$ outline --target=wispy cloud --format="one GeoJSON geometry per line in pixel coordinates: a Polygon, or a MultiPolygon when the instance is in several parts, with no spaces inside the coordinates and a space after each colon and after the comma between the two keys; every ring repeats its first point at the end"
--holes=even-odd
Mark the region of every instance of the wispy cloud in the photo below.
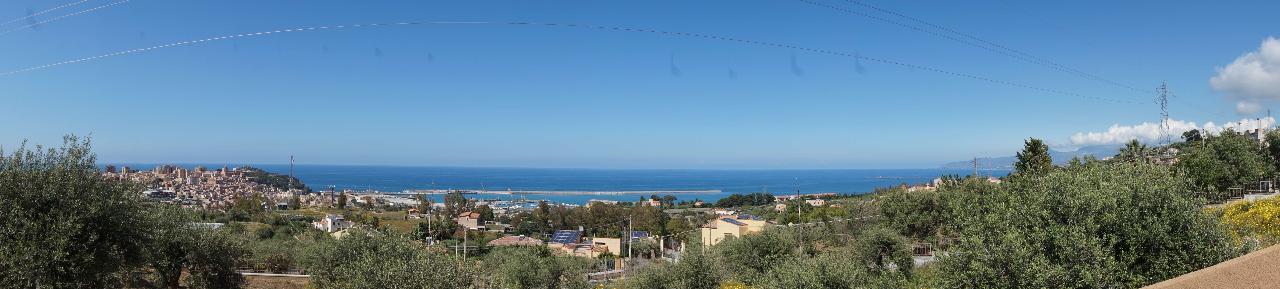
{"type": "MultiPolygon", "coordinates": [[[[1070,137],[1070,144],[1077,147],[1082,146],[1097,145],[1120,144],[1136,139],[1145,143],[1156,143],[1162,141],[1164,136],[1160,123],[1145,122],[1141,124],[1123,126],[1118,124],[1112,125],[1108,130],[1101,132],[1087,132],[1077,133],[1070,137]]],[[[1222,124],[1211,122],[1200,124],[1193,122],[1170,119],[1168,135],[1174,139],[1180,138],[1182,133],[1188,131],[1202,129],[1210,133],[1218,133],[1228,128],[1238,131],[1255,129],[1261,127],[1270,127],[1276,124],[1275,118],[1270,117],[1256,119],[1243,119],[1239,121],[1222,124]]]]}
{"type": "Polygon", "coordinates": [[[1214,90],[1226,93],[1230,97],[1237,101],[1237,112],[1243,114],[1255,114],[1261,111],[1263,103],[1280,100],[1280,39],[1270,37],[1263,41],[1258,50],[1244,54],[1225,67],[1219,68],[1216,75],[1210,79],[1210,84],[1214,90]]]}

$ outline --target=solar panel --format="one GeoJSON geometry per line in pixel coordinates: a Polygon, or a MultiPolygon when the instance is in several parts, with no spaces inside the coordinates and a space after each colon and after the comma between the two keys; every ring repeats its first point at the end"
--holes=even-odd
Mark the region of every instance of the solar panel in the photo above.
{"type": "Polygon", "coordinates": [[[553,235],[550,242],[554,243],[565,244],[572,244],[577,243],[580,238],[582,233],[580,231],[572,230],[557,230],[553,235]]]}
{"type": "Polygon", "coordinates": [[[746,224],[734,219],[730,218],[722,218],[722,221],[728,222],[728,223],[740,226],[745,226],[746,224]]]}
{"type": "Polygon", "coordinates": [[[631,236],[631,238],[635,239],[636,238],[647,238],[651,235],[648,232],[644,231],[632,231],[631,236]]]}

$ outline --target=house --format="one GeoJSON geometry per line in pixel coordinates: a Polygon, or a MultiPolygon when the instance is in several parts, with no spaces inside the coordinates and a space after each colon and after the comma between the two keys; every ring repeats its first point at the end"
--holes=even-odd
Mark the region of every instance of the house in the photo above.
{"type": "Polygon", "coordinates": [[[548,244],[553,246],[553,249],[559,249],[562,253],[573,256],[592,258],[596,258],[603,254],[608,253],[616,256],[620,254],[622,249],[621,244],[621,239],[617,238],[590,238],[587,242],[571,244],[562,244],[554,242],[548,244]]]}
{"type": "Polygon", "coordinates": [[[590,246],[586,244],[579,244],[581,240],[582,231],[574,230],[556,230],[546,244],[549,247],[554,250],[559,250],[568,254],[577,256],[580,251],[583,252],[589,253],[590,246]],[[585,249],[579,248],[585,246],[585,249]]]}
{"type": "Polygon", "coordinates": [[[597,203],[613,205],[615,205],[619,203],[618,201],[610,200],[590,199],[587,203],[587,207],[589,207],[597,203]]]}
{"type": "Polygon", "coordinates": [[[482,230],[486,228],[480,224],[480,213],[476,212],[463,212],[456,216],[455,220],[458,224],[462,226],[468,230],[482,230]]]}
{"type": "Polygon", "coordinates": [[[741,237],[742,235],[761,232],[768,223],[764,220],[754,216],[743,214],[739,215],[724,216],[716,219],[701,228],[701,239],[704,246],[709,246],[717,244],[728,237],[741,237]]]}
{"type": "Polygon", "coordinates": [[[157,189],[153,190],[148,190],[143,192],[143,196],[150,199],[165,200],[169,200],[173,199],[178,195],[172,190],[157,189]]]}
{"type": "Polygon", "coordinates": [[[907,186],[905,190],[909,192],[926,191],[935,191],[938,187],[941,182],[941,178],[936,178],[929,183],[907,186]]]}
{"type": "Polygon", "coordinates": [[[533,238],[521,235],[519,236],[505,236],[491,241],[487,243],[490,246],[541,246],[544,244],[543,241],[533,238]]]}
{"type": "Polygon", "coordinates": [[[812,194],[805,194],[783,195],[779,195],[775,196],[775,201],[780,202],[797,199],[814,198],[824,198],[835,197],[837,193],[816,193],[812,194]]]}
{"type": "Polygon", "coordinates": [[[736,211],[728,209],[715,209],[714,208],[713,213],[719,216],[728,216],[736,214],[736,211]]]}
{"type": "Polygon", "coordinates": [[[805,203],[809,204],[809,205],[817,207],[825,205],[825,200],[821,199],[808,199],[810,200],[805,200],[805,203]]]}
{"type": "Polygon", "coordinates": [[[642,205],[658,207],[662,206],[662,204],[660,200],[656,199],[649,199],[642,202],[641,203],[642,205]]]}
{"type": "MultiPolygon", "coordinates": [[[[1243,132],[1246,136],[1256,141],[1260,144],[1266,144],[1266,132],[1267,128],[1263,127],[1259,127],[1255,129],[1247,129],[1243,132]]],[[[1257,121],[1262,122],[1258,118],[1257,121]]]]}
{"type": "Polygon", "coordinates": [[[590,243],[593,247],[592,251],[597,253],[590,257],[595,257],[602,253],[611,253],[614,255],[621,255],[622,249],[622,239],[618,238],[604,238],[596,237],[591,239],[590,243]]]}
{"type": "Polygon", "coordinates": [[[566,245],[575,244],[579,243],[581,239],[582,233],[581,231],[573,230],[558,230],[553,233],[552,238],[548,241],[548,245],[566,245]]]}
{"type": "Polygon", "coordinates": [[[1178,161],[1178,157],[1179,151],[1177,148],[1169,147],[1159,149],[1155,155],[1151,157],[1151,161],[1155,164],[1162,165],[1175,165],[1178,161]]]}
{"type": "Polygon", "coordinates": [[[330,233],[340,231],[352,227],[353,223],[344,219],[343,217],[337,215],[329,214],[326,217],[316,222],[312,223],[315,228],[330,233]]]}
{"type": "Polygon", "coordinates": [[[605,247],[597,247],[591,244],[575,244],[573,245],[566,245],[562,247],[562,251],[567,254],[572,256],[581,257],[594,258],[606,252],[607,248],[605,247]]]}
{"type": "Polygon", "coordinates": [[[786,210],[787,206],[787,204],[783,203],[776,203],[774,207],[775,211],[776,211],[780,212],[786,210]]]}

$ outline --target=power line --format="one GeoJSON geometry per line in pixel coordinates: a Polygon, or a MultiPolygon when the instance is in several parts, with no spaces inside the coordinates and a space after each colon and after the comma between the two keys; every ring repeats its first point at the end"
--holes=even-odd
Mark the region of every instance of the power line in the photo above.
{"type": "Polygon", "coordinates": [[[5,20],[5,22],[0,22],[0,26],[8,26],[8,24],[12,24],[15,22],[19,22],[19,20],[26,20],[27,18],[38,17],[38,15],[44,15],[45,13],[56,12],[56,10],[65,8],[69,8],[69,6],[80,5],[86,3],[91,0],[83,0],[79,1],[76,1],[76,3],[70,3],[61,5],[54,8],[46,9],[39,12],[28,14],[24,17],[15,18],[13,19],[5,20]]]}
{"type": "Polygon", "coordinates": [[[0,73],[0,77],[16,74],[105,58],[174,47],[192,45],[215,41],[296,32],[368,27],[419,25],[512,25],[585,28],[601,30],[634,32],[724,41],[769,47],[789,49],[876,62],[913,69],[926,71],[996,84],[1085,99],[1121,103],[1140,104],[1142,102],[1091,96],[1055,89],[1047,88],[971,74],[958,72],[882,58],[877,58],[830,50],[804,47],[794,45],[706,34],[610,26],[533,22],[439,21],[427,21],[425,22],[408,22],[357,24],[307,27],[238,34],[177,42],[148,47],[120,51],[99,55],[8,71],[0,73]]]}
{"type": "Polygon", "coordinates": [[[23,17],[17,18],[0,23],[0,26],[3,26],[38,16],[54,11],[65,8],[78,5],[89,1],[91,0],[81,0],[81,1],[69,3],[37,12],[32,13],[27,15],[23,17]]]}
{"type": "MultiPolygon", "coordinates": [[[[1110,85],[1144,94],[1149,92],[1134,86],[1078,70],[1065,65],[1012,48],[954,29],[895,11],[876,6],[859,0],[840,0],[847,3],[866,8],[935,29],[936,31],[890,19],[864,12],[831,5],[813,0],[796,0],[804,3],[837,11],[864,17],[898,26],[972,46],[1023,61],[1039,65],[1087,79],[1105,83],[1110,85]]],[[[1166,98],[1162,103],[1162,125],[1168,127],[1168,103],[1166,98]]],[[[1225,117],[1223,113],[1209,111],[1203,108],[1191,106],[1196,110],[1225,117]]],[[[1163,90],[1157,93],[1168,93],[1169,98],[1175,96],[1167,91],[1167,87],[1162,83],[1163,90]]]]}
{"type": "Polygon", "coordinates": [[[965,33],[920,19],[912,17],[893,11],[855,0],[842,0],[849,3],[871,9],[878,12],[902,18],[941,31],[937,31],[868,13],[850,9],[812,0],[795,0],[803,3],[845,13],[864,17],[898,26],[919,32],[950,40],[979,48],[1002,55],[1087,79],[1096,81],[1140,93],[1146,93],[1146,90],[1088,73],[1039,57],[965,33]]]}
{"type": "Polygon", "coordinates": [[[96,7],[60,16],[14,28],[0,32],[0,35],[4,35],[28,28],[44,24],[61,20],[67,18],[87,13],[117,5],[129,2],[130,0],[122,0],[119,1],[96,7]]]}

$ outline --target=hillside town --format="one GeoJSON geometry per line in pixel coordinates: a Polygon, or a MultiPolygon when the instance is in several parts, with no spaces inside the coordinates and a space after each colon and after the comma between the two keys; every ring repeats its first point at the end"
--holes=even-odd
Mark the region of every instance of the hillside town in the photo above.
{"type": "Polygon", "coordinates": [[[288,177],[265,172],[259,169],[248,167],[229,168],[225,166],[219,169],[211,170],[203,166],[195,166],[190,168],[174,165],[158,165],[151,169],[139,170],[126,166],[105,165],[102,176],[113,179],[126,180],[146,186],[143,196],[159,201],[206,209],[226,209],[240,199],[257,196],[265,197],[270,206],[285,205],[296,196],[300,197],[300,201],[307,206],[321,206],[331,202],[331,198],[322,197],[318,194],[306,194],[305,190],[272,184],[259,179],[263,177],[288,177]]]}

